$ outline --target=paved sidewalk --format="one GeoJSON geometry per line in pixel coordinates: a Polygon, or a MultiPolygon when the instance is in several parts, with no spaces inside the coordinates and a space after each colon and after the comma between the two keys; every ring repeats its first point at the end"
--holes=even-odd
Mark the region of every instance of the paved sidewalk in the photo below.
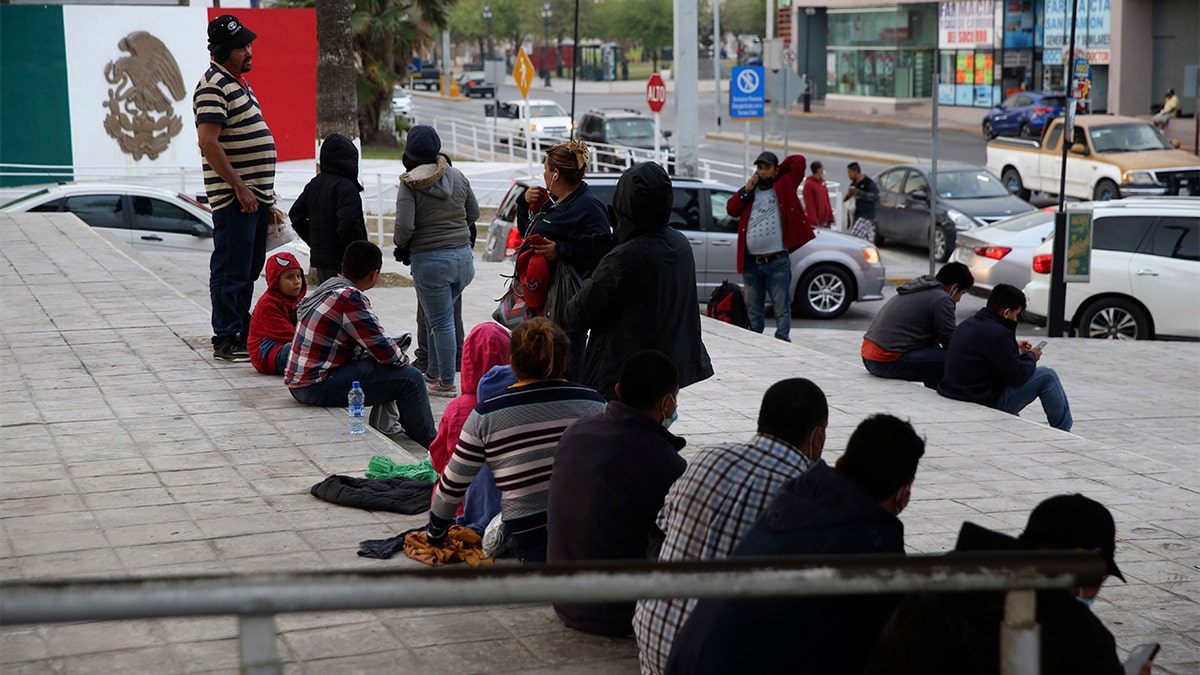
{"type": "MultiPolygon", "coordinates": [[[[205,259],[191,254],[144,256],[111,243],[67,214],[0,215],[1,359],[9,375],[0,416],[0,577],[6,580],[303,570],[416,568],[404,557],[383,561],[355,557],[359,540],[386,537],[424,522],[424,518],[365,512],[316,501],[307,489],[330,473],[362,475],[373,453],[413,462],[420,448],[394,445],[380,435],[347,436],[343,411],[298,406],[275,378],[210,358],[205,259]]],[[[1200,428],[1200,344],[1051,340],[1045,361],[1063,375],[1077,424],[1074,435],[1048,428],[1035,408],[1021,418],[941,398],[917,385],[871,378],[857,360],[858,334],[829,329],[795,331],[790,345],[705,319],[705,339],[718,375],[681,392],[677,432],[690,440],[685,456],[704,444],[749,437],[763,390],[780,377],[807,376],[825,388],[832,406],[826,461],[833,461],[858,421],[872,412],[889,412],[909,418],[928,442],[910,506],[903,515],[910,553],[947,551],[963,519],[1016,533],[1037,501],[1056,493],[1080,491],[1109,505],[1118,523],[1117,559],[1130,583],[1107,583],[1094,609],[1116,635],[1122,654],[1141,641],[1160,641],[1157,673],[1196,673],[1200,663],[1200,484],[1196,451],[1200,428]]],[[[511,606],[280,615],[279,649],[289,674],[420,670],[429,673],[501,672],[637,673],[634,642],[586,636],[564,629],[546,606],[511,606]]],[[[237,672],[236,621],[223,618],[4,627],[0,632],[0,668],[4,673],[237,672]]],[[[480,263],[463,305],[467,326],[486,320],[502,288],[503,263],[480,263]]],[[[413,326],[413,289],[389,288],[369,292],[385,326],[392,330],[413,326]]],[[[388,260],[384,271],[406,273],[408,269],[388,260]]]]}

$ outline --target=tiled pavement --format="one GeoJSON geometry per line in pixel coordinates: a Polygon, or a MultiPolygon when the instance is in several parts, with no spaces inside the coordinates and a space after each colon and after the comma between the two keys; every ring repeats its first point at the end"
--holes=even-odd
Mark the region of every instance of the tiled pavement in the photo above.
{"type": "MultiPolygon", "coordinates": [[[[377,434],[348,437],[343,412],[296,405],[275,378],[256,375],[248,365],[214,362],[207,347],[206,260],[189,254],[144,256],[118,247],[65,215],[0,216],[0,359],[7,376],[0,416],[0,576],[5,580],[329,569],[382,569],[417,565],[403,557],[382,561],[356,558],[357,541],[389,536],[424,520],[336,507],[309,497],[308,487],[330,473],[361,474],[373,453],[411,462],[419,447],[399,448],[377,434]]],[[[1019,418],[940,398],[917,385],[870,378],[857,360],[858,334],[835,330],[796,330],[789,345],[705,319],[705,338],[718,375],[681,393],[678,432],[689,439],[689,448],[751,435],[760,394],[779,377],[807,376],[825,388],[832,406],[827,459],[832,460],[860,418],[877,411],[907,416],[929,441],[910,507],[902,516],[911,553],[944,552],[964,519],[1015,533],[1038,500],[1055,493],[1079,490],[1108,504],[1117,519],[1119,563],[1130,583],[1109,582],[1095,609],[1115,633],[1122,651],[1149,639],[1164,643],[1155,672],[1196,673],[1200,667],[1200,486],[1196,441],[1200,434],[1200,345],[1051,340],[1045,360],[1063,376],[1076,418],[1075,435],[1047,428],[1036,409],[1019,418]]],[[[377,671],[635,673],[637,653],[632,641],[588,637],[564,629],[544,605],[281,615],[279,647],[289,673],[325,673],[377,671]]],[[[232,617],[7,627],[0,630],[0,671],[6,673],[235,672],[237,628],[232,617]]],[[[469,326],[486,319],[501,288],[502,264],[480,264],[463,309],[469,326]]],[[[369,292],[387,328],[412,326],[414,296],[410,287],[369,292]]],[[[388,260],[387,271],[407,271],[388,260]]]]}

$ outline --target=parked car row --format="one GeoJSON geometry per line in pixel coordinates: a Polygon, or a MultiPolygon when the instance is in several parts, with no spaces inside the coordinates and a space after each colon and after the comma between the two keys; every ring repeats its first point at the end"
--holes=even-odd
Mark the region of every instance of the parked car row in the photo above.
{"type": "MultiPolygon", "coordinates": [[[[820,319],[832,319],[843,315],[854,301],[881,300],[885,271],[876,248],[860,239],[821,228],[814,239],[791,254],[794,306],[797,315],[820,319]]],[[[684,234],[691,243],[696,266],[698,296],[704,301],[724,280],[737,280],[737,240],[738,220],[726,214],[725,205],[737,190],[736,186],[709,180],[675,177],[673,204],[670,225],[684,234]]],[[[516,180],[503,200],[489,228],[485,259],[500,260],[512,255],[519,241],[516,236],[509,246],[510,233],[516,228],[517,201],[530,186],[542,184],[539,176],[516,180]]],[[[610,203],[619,175],[612,173],[587,175],[586,180],[592,193],[605,203],[610,203]]]]}

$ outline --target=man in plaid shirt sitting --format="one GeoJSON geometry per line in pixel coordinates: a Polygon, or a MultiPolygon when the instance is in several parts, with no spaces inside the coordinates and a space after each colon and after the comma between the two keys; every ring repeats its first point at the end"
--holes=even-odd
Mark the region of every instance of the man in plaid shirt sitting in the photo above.
{"type": "Polygon", "coordinates": [[[382,253],[374,243],[357,240],[348,246],[343,257],[341,275],[329,279],[310,293],[297,307],[298,323],[283,381],[295,399],[303,404],[332,407],[346,405],[348,393],[354,381],[358,381],[365,394],[366,405],[374,406],[396,401],[403,433],[427,449],[436,434],[424,378],[410,363],[403,350],[412,339],[407,333],[400,339],[387,337],[364,292],[378,284],[382,263],[382,253]]]}

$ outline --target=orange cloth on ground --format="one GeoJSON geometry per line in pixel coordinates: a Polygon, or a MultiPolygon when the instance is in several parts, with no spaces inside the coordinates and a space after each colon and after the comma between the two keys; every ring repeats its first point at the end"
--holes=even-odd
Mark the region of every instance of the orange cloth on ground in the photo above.
{"type": "Polygon", "coordinates": [[[459,525],[452,525],[442,546],[433,546],[427,543],[425,530],[421,529],[411,532],[404,537],[404,551],[409,558],[431,566],[440,566],[457,562],[464,562],[473,567],[492,566],[493,558],[483,556],[481,536],[470,529],[459,525]]]}

